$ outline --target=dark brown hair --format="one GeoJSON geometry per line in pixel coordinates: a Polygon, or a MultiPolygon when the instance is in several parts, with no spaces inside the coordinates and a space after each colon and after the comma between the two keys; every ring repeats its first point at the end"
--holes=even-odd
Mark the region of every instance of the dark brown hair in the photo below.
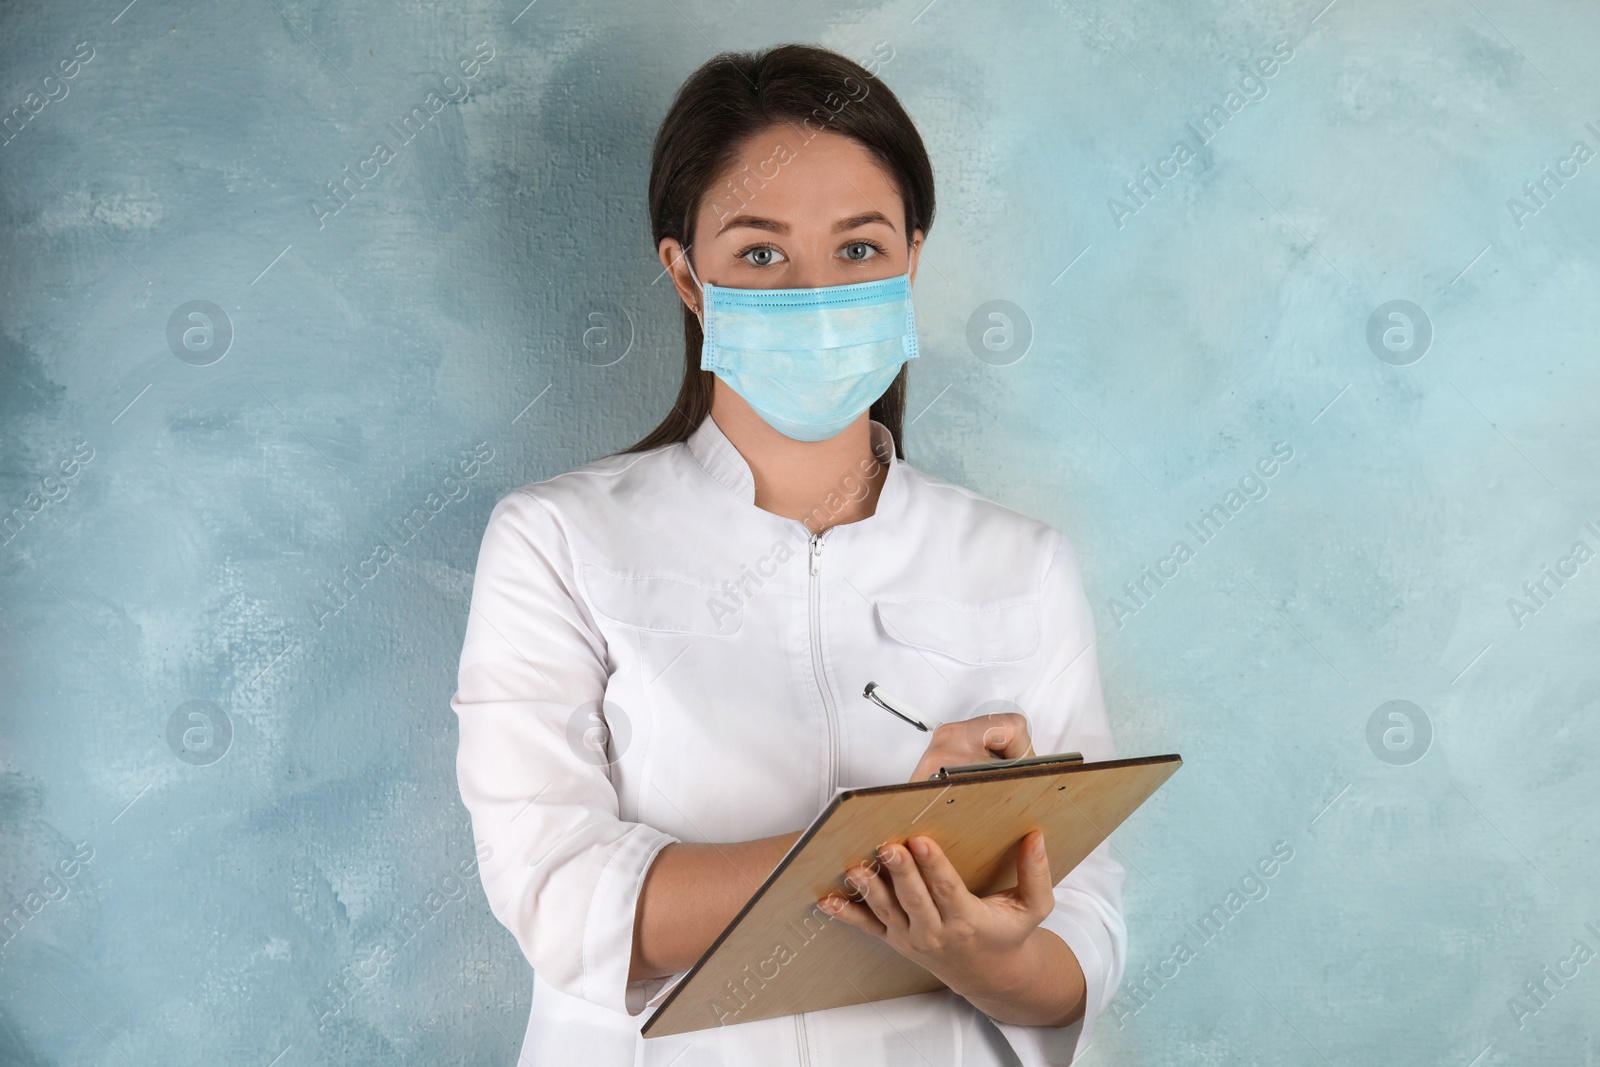
{"type": "MultiPolygon", "coordinates": [[[[878,158],[898,187],[904,208],[907,240],[919,228],[926,237],[933,220],[935,204],[932,167],[918,131],[895,95],[863,66],[835,52],[806,44],[786,44],[755,52],[724,52],[703,63],[680,87],[658,131],[653,150],[648,194],[654,248],[669,236],[691,249],[693,224],[703,202],[719,180],[742,202],[746,188],[765,184],[757,174],[741,173],[737,186],[728,172],[741,146],[751,136],[777,123],[792,122],[808,131],[807,138],[824,129],[853,138],[878,158]]],[[[684,377],[672,409],[657,427],[622,453],[636,452],[686,440],[710,411],[714,375],[699,366],[703,337],[698,316],[683,306],[684,377]]],[[[890,429],[897,457],[904,457],[901,434],[906,397],[906,365],[871,408],[869,417],[890,429]]]]}

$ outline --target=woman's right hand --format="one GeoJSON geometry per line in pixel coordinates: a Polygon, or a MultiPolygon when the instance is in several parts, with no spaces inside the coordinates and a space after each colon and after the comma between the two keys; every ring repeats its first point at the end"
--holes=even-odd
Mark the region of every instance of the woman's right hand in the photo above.
{"type": "Polygon", "coordinates": [[[982,762],[991,759],[1015,759],[1034,755],[1026,717],[1019,712],[995,712],[974,718],[943,724],[933,731],[932,738],[909,780],[920,781],[934,777],[941,767],[982,762]]]}

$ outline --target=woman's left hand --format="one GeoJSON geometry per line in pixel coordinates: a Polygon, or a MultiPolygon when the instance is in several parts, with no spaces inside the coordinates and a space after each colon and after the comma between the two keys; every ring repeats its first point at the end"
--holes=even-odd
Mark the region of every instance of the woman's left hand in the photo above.
{"type": "Polygon", "coordinates": [[[1055,903],[1042,831],[1034,830],[1022,838],[1018,852],[1018,880],[1014,888],[980,898],[969,891],[943,851],[930,837],[915,835],[905,843],[889,843],[879,849],[879,863],[851,868],[845,875],[862,894],[861,901],[851,901],[832,893],[818,902],[831,915],[887,941],[897,951],[937,977],[958,994],[987,995],[1011,989],[1026,981],[1032,966],[1025,944],[1055,903]]]}

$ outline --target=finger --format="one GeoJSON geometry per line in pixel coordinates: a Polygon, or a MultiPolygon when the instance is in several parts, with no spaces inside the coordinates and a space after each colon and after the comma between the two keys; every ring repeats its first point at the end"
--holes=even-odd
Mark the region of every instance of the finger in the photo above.
{"type": "Polygon", "coordinates": [[[933,839],[918,834],[908,842],[924,882],[935,905],[944,921],[952,919],[976,899],[967,888],[948,857],[933,839]]]}
{"type": "Polygon", "coordinates": [[[887,932],[887,928],[864,904],[850,901],[836,894],[831,894],[819,900],[819,906],[831,916],[873,935],[883,937],[887,932]]]}
{"type": "Polygon", "coordinates": [[[886,926],[902,929],[909,927],[909,921],[897,902],[893,890],[875,862],[871,867],[859,866],[851,869],[847,874],[848,880],[854,883],[861,895],[862,900],[876,918],[886,926]]]}
{"type": "Polygon", "coordinates": [[[1013,889],[1005,891],[1029,918],[1040,921],[1052,911],[1055,905],[1051,873],[1043,833],[1035,829],[1021,839],[1017,859],[1018,881],[1013,889]]]}
{"type": "Polygon", "coordinates": [[[982,724],[982,745],[984,749],[1005,759],[1021,758],[1034,754],[1028,724],[1025,716],[1018,712],[992,712],[980,719],[970,721],[982,724]]]}
{"type": "Polygon", "coordinates": [[[941,913],[932,898],[928,887],[918,866],[907,849],[891,842],[880,850],[885,868],[889,871],[897,903],[907,917],[909,929],[914,933],[937,929],[942,921],[941,913]]]}

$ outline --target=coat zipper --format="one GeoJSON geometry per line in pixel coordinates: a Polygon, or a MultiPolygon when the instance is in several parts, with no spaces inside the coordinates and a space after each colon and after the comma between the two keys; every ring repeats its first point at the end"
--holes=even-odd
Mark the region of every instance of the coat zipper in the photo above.
{"type": "MultiPolygon", "coordinates": [[[[824,806],[835,789],[837,758],[837,728],[835,711],[825,673],[820,642],[821,613],[820,608],[820,556],[826,531],[810,536],[809,559],[809,636],[814,676],[824,706],[828,737],[827,770],[827,793],[823,799],[824,806]]],[[[809,1043],[807,1038],[806,1015],[802,1013],[794,1016],[798,1058],[801,1067],[810,1067],[809,1043]]]]}
{"type": "Polygon", "coordinates": [[[820,606],[820,556],[826,531],[820,534],[812,534],[810,541],[810,640],[814,675],[825,710],[828,739],[827,770],[827,791],[821,801],[825,807],[836,788],[838,749],[836,714],[826,676],[820,642],[821,613],[820,606]]]}

